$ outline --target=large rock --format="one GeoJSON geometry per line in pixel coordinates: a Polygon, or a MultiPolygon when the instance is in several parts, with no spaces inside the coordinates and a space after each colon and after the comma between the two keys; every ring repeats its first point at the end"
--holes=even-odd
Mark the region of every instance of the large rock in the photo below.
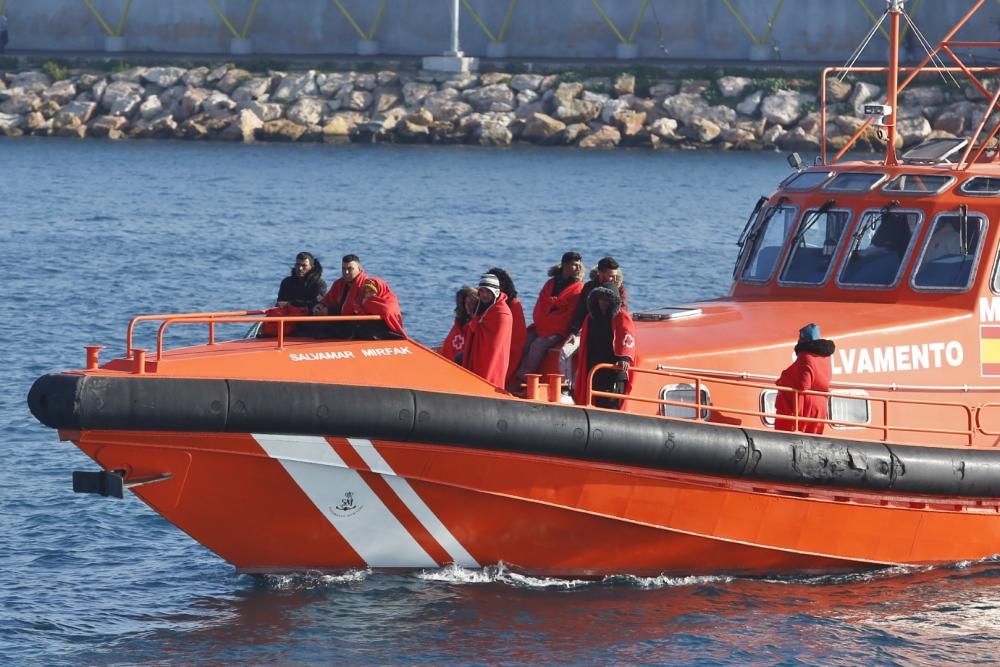
{"type": "Polygon", "coordinates": [[[427,124],[410,121],[412,114],[397,124],[394,130],[395,135],[400,143],[426,143],[430,138],[432,121],[427,124]]]}
{"type": "Polygon", "coordinates": [[[17,114],[0,113],[0,135],[10,137],[14,137],[23,135],[22,127],[24,123],[22,116],[17,114]]]}
{"type": "Polygon", "coordinates": [[[567,82],[563,82],[558,85],[553,95],[554,101],[552,106],[556,107],[564,105],[570,101],[577,98],[582,94],[584,87],[582,83],[575,82],[571,83],[567,82]]]}
{"type": "Polygon", "coordinates": [[[612,116],[613,125],[619,128],[623,138],[632,138],[641,134],[645,129],[646,113],[629,110],[625,110],[617,113],[612,116]]]}
{"type": "Polygon", "coordinates": [[[761,113],[769,122],[785,126],[793,125],[803,114],[802,105],[807,102],[815,104],[815,96],[788,90],[780,90],[766,97],[762,101],[760,109],[761,113]]]}
{"type": "Polygon", "coordinates": [[[44,117],[40,112],[29,112],[23,116],[23,122],[22,126],[24,130],[33,134],[42,135],[48,134],[52,127],[53,121],[44,117]]]}
{"type": "Polygon", "coordinates": [[[130,131],[131,136],[139,138],[155,138],[160,139],[173,137],[179,125],[169,112],[155,118],[149,119],[140,119],[133,124],[130,131]]]}
{"type": "Polygon", "coordinates": [[[148,68],[140,66],[135,66],[122,71],[112,73],[111,78],[112,82],[123,82],[136,84],[140,84],[148,68]]]}
{"type": "Polygon", "coordinates": [[[757,90],[745,97],[736,107],[737,112],[745,116],[752,116],[756,114],[763,99],[763,91],[757,90]]]}
{"type": "Polygon", "coordinates": [[[0,104],[0,112],[7,114],[17,114],[22,115],[30,112],[40,110],[42,102],[38,96],[32,93],[22,92],[15,92],[8,96],[6,100],[0,104]]]}
{"type": "Polygon", "coordinates": [[[401,96],[401,91],[398,87],[392,86],[378,87],[373,95],[372,104],[372,110],[374,114],[385,113],[394,107],[399,103],[401,96]]]}
{"type": "Polygon", "coordinates": [[[610,124],[614,115],[623,111],[626,111],[630,109],[629,103],[623,99],[609,99],[602,107],[600,115],[601,121],[605,124],[610,124]]]}
{"type": "Polygon", "coordinates": [[[665,98],[661,104],[662,109],[666,112],[667,116],[687,125],[691,124],[695,118],[701,117],[708,106],[706,101],[699,95],[687,93],[680,93],[665,98]]]}
{"type": "Polygon", "coordinates": [[[601,106],[596,103],[581,99],[570,99],[565,101],[556,108],[553,116],[564,123],[568,124],[577,123],[588,123],[598,117],[601,112],[601,106]]]}
{"type": "Polygon", "coordinates": [[[215,87],[219,90],[228,95],[241,85],[246,81],[252,78],[251,73],[243,69],[235,68],[227,71],[225,75],[217,82],[215,87]]]}
{"type": "Polygon", "coordinates": [[[193,88],[199,88],[204,87],[207,83],[207,78],[210,70],[207,67],[201,66],[189,70],[181,76],[180,82],[186,87],[193,88]]]}
{"type": "Polygon", "coordinates": [[[111,139],[120,139],[123,135],[123,130],[128,124],[128,120],[119,116],[102,115],[94,118],[89,124],[89,132],[91,136],[100,137],[105,137],[111,139]]]}
{"type": "Polygon", "coordinates": [[[68,80],[59,81],[55,83],[49,88],[42,93],[42,100],[52,100],[61,105],[65,104],[77,96],[77,90],[76,86],[72,80],[68,80]]]}
{"type": "Polygon", "coordinates": [[[150,95],[140,104],[138,112],[141,118],[149,120],[162,114],[164,110],[164,106],[159,96],[154,94],[155,95],[150,95]]]}
{"type": "Polygon", "coordinates": [[[322,131],[325,136],[338,136],[347,137],[352,133],[357,125],[365,121],[365,117],[361,114],[351,111],[345,111],[336,113],[326,118],[322,131]]]}
{"type": "Polygon", "coordinates": [[[612,85],[612,90],[614,94],[618,96],[635,94],[636,83],[636,79],[634,75],[626,73],[620,73],[615,79],[612,85]]]}
{"type": "Polygon", "coordinates": [[[848,98],[848,102],[854,109],[859,110],[866,103],[878,97],[882,88],[877,85],[865,82],[857,82],[848,98]]]}
{"type": "Polygon", "coordinates": [[[347,89],[341,93],[334,99],[339,104],[339,108],[357,111],[364,111],[370,107],[373,99],[370,92],[363,90],[347,89]]]}
{"type": "Polygon", "coordinates": [[[326,104],[325,101],[317,98],[312,98],[302,97],[287,109],[286,114],[287,119],[300,125],[306,126],[319,124],[322,118],[326,104]]]}
{"type": "Polygon", "coordinates": [[[545,114],[539,113],[534,113],[527,121],[521,136],[525,140],[532,141],[538,143],[545,143],[552,139],[554,136],[566,128],[566,124],[545,114]]]}
{"type": "Polygon", "coordinates": [[[232,99],[239,104],[253,100],[266,100],[270,89],[271,81],[270,77],[256,77],[244,80],[231,94],[232,99]]]}
{"type": "Polygon", "coordinates": [[[499,83],[465,91],[463,97],[477,112],[500,111],[511,111],[514,107],[514,91],[507,85],[503,83],[499,83]]]}
{"type": "Polygon", "coordinates": [[[828,102],[838,103],[847,100],[853,89],[852,85],[841,80],[835,76],[829,76],[826,81],[827,91],[827,98],[828,102]]]}
{"type": "Polygon", "coordinates": [[[392,130],[395,126],[407,116],[407,110],[403,107],[395,107],[375,116],[374,120],[380,120],[383,124],[384,129],[388,132],[392,130]]]}
{"type": "Polygon", "coordinates": [[[56,127],[73,123],[68,119],[74,119],[76,125],[80,125],[88,123],[93,116],[97,107],[97,103],[89,102],[73,101],[63,106],[53,119],[53,126],[56,127]]]}
{"type": "Polygon", "coordinates": [[[901,93],[900,100],[903,105],[917,107],[936,106],[945,103],[945,95],[943,90],[935,86],[919,86],[908,88],[901,93]]]}
{"type": "Polygon", "coordinates": [[[216,90],[211,92],[208,96],[202,103],[202,109],[213,118],[220,118],[232,115],[236,109],[237,105],[236,102],[223,92],[216,90]]]}
{"type": "Polygon", "coordinates": [[[578,145],[582,148],[591,148],[604,149],[613,148],[617,146],[621,140],[621,135],[617,128],[606,125],[602,125],[582,139],[578,145]]]}
{"type": "Polygon", "coordinates": [[[723,96],[727,98],[735,98],[742,95],[750,84],[751,80],[747,77],[733,76],[725,76],[718,79],[716,83],[718,89],[723,96]]]}
{"type": "Polygon", "coordinates": [[[661,80],[650,87],[649,91],[650,97],[658,100],[662,100],[672,96],[676,95],[678,91],[678,87],[676,82],[671,80],[661,80]]]}
{"type": "Polygon", "coordinates": [[[358,74],[355,80],[355,86],[359,89],[371,92],[375,89],[378,83],[377,75],[369,73],[358,74]]]}
{"type": "Polygon", "coordinates": [[[453,123],[462,117],[472,112],[472,106],[460,100],[459,95],[454,89],[444,89],[426,97],[423,102],[423,107],[429,111],[436,121],[453,123]]]}
{"type": "Polygon", "coordinates": [[[897,136],[902,138],[904,146],[910,146],[918,144],[927,138],[933,130],[927,118],[922,117],[902,120],[897,120],[896,125],[897,136]]]}
{"type": "Polygon", "coordinates": [[[100,101],[100,107],[114,115],[130,115],[124,112],[129,109],[137,109],[143,98],[144,90],[139,84],[125,80],[113,80],[105,89],[100,101]]]}
{"type": "Polygon", "coordinates": [[[403,85],[402,90],[404,101],[407,107],[414,107],[422,103],[427,96],[437,91],[436,87],[432,84],[422,82],[412,81],[403,85]]]}
{"type": "Polygon", "coordinates": [[[677,137],[676,132],[678,128],[678,121],[671,118],[659,118],[650,125],[650,131],[655,135],[665,140],[675,140],[677,137]]]}
{"type": "Polygon", "coordinates": [[[172,110],[173,116],[179,121],[183,121],[193,116],[202,111],[203,105],[213,91],[203,88],[191,88],[186,90],[174,106],[172,110]]]}
{"type": "Polygon", "coordinates": [[[297,124],[286,119],[282,119],[264,123],[262,127],[256,130],[255,135],[256,139],[264,141],[277,142],[294,142],[299,140],[306,131],[306,127],[297,124]]]}
{"type": "Polygon", "coordinates": [[[814,135],[808,134],[801,127],[796,127],[776,138],[776,143],[781,150],[788,151],[815,152],[819,151],[819,139],[814,135]]]}
{"type": "Polygon", "coordinates": [[[46,90],[52,85],[52,81],[50,77],[44,73],[39,71],[28,71],[14,75],[10,82],[8,87],[12,89],[22,89],[26,92],[40,94],[46,90]]]}
{"type": "Polygon", "coordinates": [[[710,120],[703,118],[696,118],[689,124],[684,126],[680,131],[681,136],[702,144],[707,144],[716,140],[721,133],[722,128],[710,120]]]}
{"type": "Polygon", "coordinates": [[[149,83],[164,89],[169,88],[177,84],[188,71],[179,67],[154,67],[146,70],[141,76],[142,81],[149,83]]]}
{"type": "MultiPolygon", "coordinates": [[[[280,82],[271,97],[272,101],[283,103],[287,103],[292,102],[302,97],[314,97],[318,95],[319,91],[315,81],[315,71],[311,70],[303,74],[285,76],[280,82]]],[[[262,131],[265,135],[269,134],[264,128],[262,131]]]]}
{"type": "Polygon", "coordinates": [[[256,130],[263,127],[263,123],[257,116],[257,115],[248,109],[242,109],[236,115],[236,120],[232,123],[219,134],[220,139],[250,143],[254,141],[256,130]]]}
{"type": "Polygon", "coordinates": [[[332,97],[339,93],[344,87],[353,88],[356,76],[356,72],[337,72],[333,73],[317,74],[316,81],[320,96],[328,98],[332,97]]]}
{"type": "Polygon", "coordinates": [[[475,141],[481,145],[498,146],[503,146],[508,145],[512,142],[513,136],[507,125],[501,122],[493,120],[485,120],[474,130],[472,135],[475,141]]]}
{"type": "Polygon", "coordinates": [[[967,114],[963,113],[956,113],[952,111],[945,111],[936,118],[933,125],[933,130],[936,131],[946,132],[958,136],[964,134],[967,124],[967,114]]]}
{"type": "Polygon", "coordinates": [[[284,109],[280,104],[252,101],[240,106],[251,111],[263,122],[268,122],[280,119],[283,115],[284,109]]]}
{"type": "Polygon", "coordinates": [[[527,90],[538,92],[544,77],[537,74],[518,74],[513,76],[510,82],[510,87],[519,92],[527,90]]]}

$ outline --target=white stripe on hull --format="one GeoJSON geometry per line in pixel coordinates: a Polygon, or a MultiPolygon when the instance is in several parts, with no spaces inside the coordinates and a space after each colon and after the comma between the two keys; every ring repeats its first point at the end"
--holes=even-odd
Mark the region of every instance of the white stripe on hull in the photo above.
{"type": "Polygon", "coordinates": [[[446,551],[455,563],[464,567],[478,568],[479,564],[466,550],[413,489],[409,482],[395,473],[369,440],[355,439],[348,438],[348,441],[372,471],[380,474],[425,528],[446,551]]]}
{"type": "Polygon", "coordinates": [[[255,439],[269,456],[278,460],[292,478],[332,525],[370,567],[436,567],[437,563],[416,541],[357,472],[350,469],[325,438],[311,436],[252,434],[255,439]]]}

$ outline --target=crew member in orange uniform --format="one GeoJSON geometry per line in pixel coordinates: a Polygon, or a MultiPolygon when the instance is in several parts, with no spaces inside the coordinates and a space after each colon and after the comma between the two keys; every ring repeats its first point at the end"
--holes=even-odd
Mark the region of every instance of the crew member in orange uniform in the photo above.
{"type": "Polygon", "coordinates": [[[510,352],[512,325],[512,315],[508,305],[506,295],[501,292],[499,280],[494,274],[484,274],[481,278],[478,291],[480,302],[468,328],[469,332],[463,360],[463,366],[485,379],[502,390],[505,385],[510,352]]]}
{"type": "MultiPolygon", "coordinates": [[[[820,327],[813,322],[799,330],[799,338],[795,348],[796,360],[782,372],[776,383],[779,387],[784,387],[802,392],[807,391],[829,392],[832,375],[832,362],[831,358],[835,351],[835,345],[833,341],[821,338],[820,327]]],[[[828,400],[826,396],[798,394],[798,417],[828,419],[828,400]]],[[[795,391],[779,391],[776,399],[775,410],[778,415],[795,416],[795,391]]],[[[798,431],[814,434],[823,434],[825,423],[799,420],[798,431]]],[[[796,431],[795,420],[778,417],[775,421],[775,430],[796,431]]]]}

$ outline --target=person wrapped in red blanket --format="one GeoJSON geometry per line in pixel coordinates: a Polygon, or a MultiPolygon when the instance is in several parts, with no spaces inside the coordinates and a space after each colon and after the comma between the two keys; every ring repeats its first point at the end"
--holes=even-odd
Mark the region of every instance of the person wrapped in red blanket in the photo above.
{"type": "Polygon", "coordinates": [[[455,296],[456,302],[454,322],[440,349],[440,354],[452,361],[461,364],[468,337],[468,326],[479,302],[477,289],[469,286],[464,286],[457,291],[455,296]]]}
{"type": "MultiPolygon", "coordinates": [[[[401,311],[397,297],[385,281],[377,277],[366,277],[361,287],[359,303],[347,303],[342,315],[376,315],[381,317],[386,326],[391,333],[405,338],[407,334],[404,329],[401,311]]],[[[357,328],[358,332],[365,331],[367,335],[357,335],[357,337],[378,337],[380,327],[366,326],[372,324],[361,322],[357,328]]]]}
{"type": "Polygon", "coordinates": [[[469,332],[462,365],[502,390],[505,386],[510,355],[512,324],[512,315],[507,302],[507,295],[501,292],[499,280],[494,274],[484,274],[481,278],[478,291],[480,302],[468,328],[469,332]]]}

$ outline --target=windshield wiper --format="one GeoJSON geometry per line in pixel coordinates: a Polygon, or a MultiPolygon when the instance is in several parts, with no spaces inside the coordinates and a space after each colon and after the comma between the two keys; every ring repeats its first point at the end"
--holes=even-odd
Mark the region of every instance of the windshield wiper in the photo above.
{"type": "Polygon", "coordinates": [[[821,216],[829,211],[832,207],[836,205],[836,200],[832,199],[826,202],[818,209],[809,213],[802,224],[799,231],[795,236],[792,243],[793,246],[798,243],[821,216]]]}
{"type": "Polygon", "coordinates": [[[755,206],[752,212],[748,218],[743,230],[738,238],[737,245],[742,248],[747,240],[749,232],[755,220],[757,215],[761,209],[768,200],[767,197],[761,196],[755,206]]]}

